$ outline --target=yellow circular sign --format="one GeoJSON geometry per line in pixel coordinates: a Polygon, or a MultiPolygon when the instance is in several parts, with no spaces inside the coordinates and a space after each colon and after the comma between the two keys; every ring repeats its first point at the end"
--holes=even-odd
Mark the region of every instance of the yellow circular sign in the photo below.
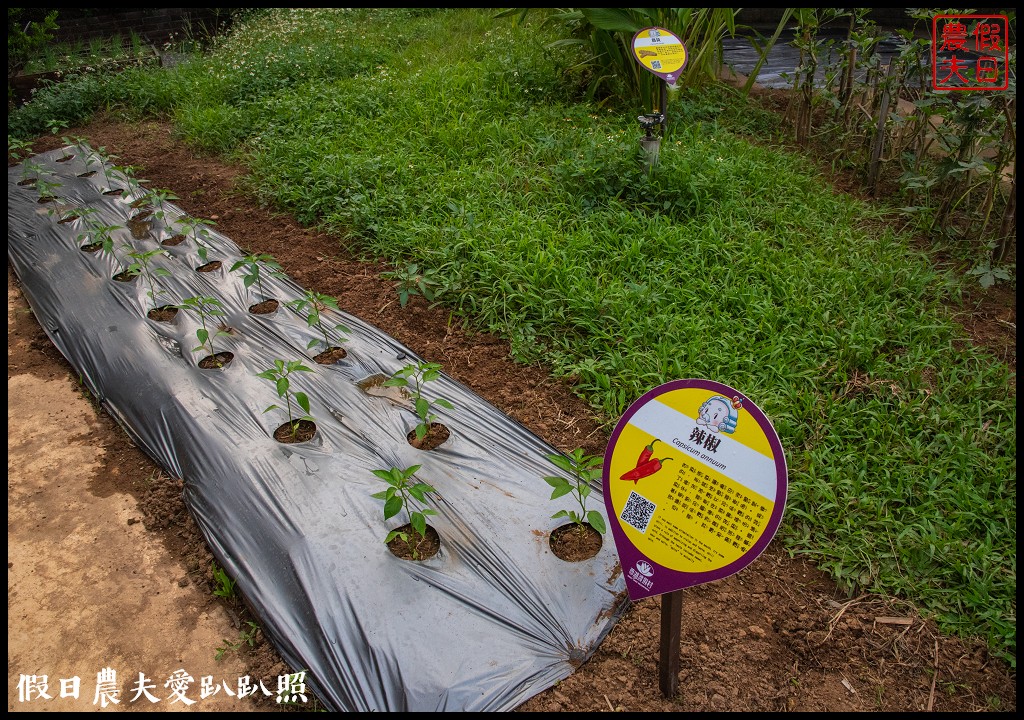
{"type": "Polygon", "coordinates": [[[605,457],[604,478],[605,502],[622,567],[627,574],[630,597],[634,600],[721,578],[738,571],[764,550],[780,525],[786,497],[786,463],[779,439],[767,418],[754,403],[731,387],[708,380],[677,380],[650,391],[628,409],[614,431],[605,457]]]}
{"type": "Polygon", "coordinates": [[[686,63],[688,56],[682,41],[672,32],[663,28],[653,27],[641,30],[633,37],[632,48],[635,59],[647,70],[664,79],[670,84],[674,84],[686,63]]]}

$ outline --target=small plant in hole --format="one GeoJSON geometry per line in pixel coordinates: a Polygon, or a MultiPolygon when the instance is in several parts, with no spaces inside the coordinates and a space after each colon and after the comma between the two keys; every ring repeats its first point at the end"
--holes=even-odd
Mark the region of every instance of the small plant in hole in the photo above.
{"type": "Polygon", "coordinates": [[[145,194],[142,184],[147,181],[138,179],[135,174],[138,169],[136,166],[128,165],[124,166],[116,166],[111,169],[115,177],[120,176],[120,180],[126,185],[129,192],[133,196],[137,194],[141,197],[145,194]]]}
{"type": "MultiPolygon", "coordinates": [[[[339,323],[331,326],[329,321],[325,321],[324,312],[329,309],[340,313],[336,298],[307,289],[303,297],[289,302],[288,304],[301,314],[305,315],[308,327],[316,329],[323,337],[322,343],[326,351],[333,347],[330,332],[335,331],[346,333],[351,332],[347,327],[339,323]]],[[[314,338],[307,345],[307,349],[312,349],[322,341],[318,338],[314,338]]],[[[346,338],[340,338],[339,342],[343,342],[346,338]]]]}
{"type": "MultiPolygon", "coordinates": [[[[274,367],[257,374],[261,378],[274,383],[278,396],[284,399],[286,403],[285,409],[288,415],[288,423],[293,441],[297,440],[302,420],[315,424],[315,420],[310,414],[310,404],[308,396],[302,392],[294,392],[291,387],[290,375],[297,372],[312,372],[311,368],[307,367],[300,361],[285,361],[275,358],[274,367]],[[297,409],[303,410],[305,414],[297,417],[297,409]]],[[[279,405],[273,403],[263,411],[265,413],[275,409],[281,409],[279,405]]]]}
{"type": "Polygon", "coordinates": [[[100,147],[94,151],[95,158],[99,161],[101,170],[103,174],[105,183],[108,190],[112,189],[112,175],[114,167],[113,161],[118,157],[115,155],[106,153],[106,147],[100,147]]]}
{"type": "Polygon", "coordinates": [[[574,510],[562,510],[552,515],[552,519],[567,518],[576,525],[579,531],[584,531],[584,524],[588,524],[603,535],[607,530],[603,516],[596,510],[586,510],[587,498],[592,492],[591,483],[600,479],[603,459],[596,455],[584,455],[583,450],[578,448],[568,455],[556,454],[547,454],[546,458],[561,470],[570,475],[570,479],[560,476],[547,476],[543,478],[553,489],[550,500],[570,495],[579,503],[579,513],[574,510]]]}
{"type": "Polygon", "coordinates": [[[413,535],[411,542],[409,534],[400,529],[390,530],[385,539],[386,544],[397,538],[411,545],[414,560],[419,558],[419,547],[426,538],[427,529],[426,516],[438,514],[427,505],[427,493],[437,492],[433,487],[414,478],[416,472],[420,469],[421,465],[414,465],[406,469],[392,468],[385,470],[372,470],[373,474],[388,484],[388,488],[371,496],[384,502],[384,519],[388,520],[403,511],[406,513],[413,535]]]}
{"type": "Polygon", "coordinates": [[[182,216],[175,223],[184,228],[186,232],[182,233],[187,237],[191,236],[197,247],[198,255],[204,264],[208,262],[208,246],[202,241],[210,235],[207,227],[215,225],[213,221],[187,216],[182,216]]]}
{"type": "Polygon", "coordinates": [[[71,202],[56,197],[47,211],[47,214],[51,219],[56,218],[57,222],[62,223],[70,222],[82,216],[79,210],[80,209],[71,202]]]}
{"type": "Polygon", "coordinates": [[[129,245],[123,246],[130,251],[125,254],[132,261],[124,272],[133,275],[143,275],[149,288],[147,294],[155,309],[157,302],[157,296],[164,293],[164,290],[156,288],[156,278],[171,276],[170,272],[164,268],[152,266],[152,260],[161,255],[167,255],[166,251],[161,248],[145,252],[135,249],[129,245]]]}
{"type": "Polygon", "coordinates": [[[105,147],[94,148],[82,147],[85,165],[87,170],[93,163],[98,163],[103,174],[108,190],[111,185],[111,173],[113,169],[113,162],[117,157],[116,155],[108,154],[105,147]]]}
{"type": "Polygon", "coordinates": [[[99,164],[104,171],[103,162],[105,148],[94,149],[90,146],[82,139],[78,139],[77,146],[82,156],[86,170],[80,177],[89,177],[97,171],[89,169],[95,164],[99,164]]]}
{"type": "Polygon", "coordinates": [[[397,281],[397,290],[401,307],[406,307],[410,296],[421,295],[431,303],[442,290],[444,285],[438,278],[436,271],[432,270],[420,270],[418,264],[413,263],[393,271],[382,273],[383,277],[397,281]]]}
{"type": "Polygon", "coordinates": [[[214,360],[210,361],[217,367],[223,367],[224,363],[214,348],[213,337],[224,336],[230,334],[218,328],[211,337],[207,324],[208,319],[225,315],[222,304],[218,299],[207,296],[195,296],[184,300],[177,307],[182,310],[194,313],[200,321],[201,327],[197,329],[196,336],[201,344],[193,348],[192,352],[197,352],[205,349],[214,360]]]}
{"type": "Polygon", "coordinates": [[[236,581],[227,575],[225,570],[216,564],[216,562],[211,562],[211,572],[213,576],[214,584],[213,595],[226,599],[234,599],[236,592],[236,581]]]}
{"type": "Polygon", "coordinates": [[[161,189],[154,189],[146,192],[143,196],[145,203],[153,207],[153,217],[164,222],[167,214],[167,203],[180,199],[169,190],[161,189]]]}
{"type": "Polygon", "coordinates": [[[26,186],[30,185],[34,186],[45,171],[44,167],[38,163],[27,158],[22,164],[20,185],[26,186]]]}
{"type": "MultiPolygon", "coordinates": [[[[92,222],[93,225],[100,225],[98,219],[99,211],[96,207],[81,206],[73,208],[67,215],[60,218],[59,222],[63,222],[69,219],[81,219],[87,230],[92,222]]],[[[84,238],[91,237],[84,233],[80,233],[75,239],[80,242],[84,238]]]]}
{"type": "Polygon", "coordinates": [[[263,286],[263,278],[284,278],[283,270],[272,255],[251,253],[234,263],[230,269],[230,272],[241,271],[243,276],[243,283],[247,293],[253,285],[256,285],[261,299],[268,299],[263,286]]]}
{"type": "Polygon", "coordinates": [[[84,218],[85,230],[76,237],[79,242],[86,242],[82,249],[101,249],[104,253],[113,257],[117,260],[114,250],[114,240],[112,234],[123,226],[104,224],[95,208],[83,208],[80,212],[80,216],[84,218]]]}
{"type": "Polygon", "coordinates": [[[454,409],[452,403],[446,399],[438,397],[432,401],[423,395],[424,386],[429,382],[439,377],[441,373],[441,365],[436,363],[421,362],[407,365],[399,370],[390,378],[381,384],[385,387],[399,387],[407,389],[412,396],[415,410],[420,421],[415,428],[416,443],[421,443],[436,422],[437,416],[432,410],[432,404],[449,409],[454,409]]]}
{"type": "Polygon", "coordinates": [[[58,199],[55,193],[56,189],[62,187],[61,183],[49,178],[45,178],[41,175],[37,175],[35,182],[35,187],[38,194],[40,203],[50,202],[54,202],[58,199]]]}

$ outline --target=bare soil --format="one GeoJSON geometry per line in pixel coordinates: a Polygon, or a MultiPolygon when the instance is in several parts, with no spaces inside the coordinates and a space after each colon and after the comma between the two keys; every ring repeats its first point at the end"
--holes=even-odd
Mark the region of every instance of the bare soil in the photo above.
{"type": "MultiPolygon", "coordinates": [[[[252,619],[242,600],[224,601],[212,597],[211,555],[181,499],[181,480],[168,476],[132,444],[117,424],[82,395],[75,372],[53,346],[30,314],[9,269],[9,609],[9,710],[32,710],[41,706],[17,702],[19,674],[51,672],[51,694],[58,677],[83,676],[83,699],[64,707],[92,710],[89,674],[122,657],[128,669],[154,676],[187,665],[192,675],[250,676],[276,688],[275,677],[289,670],[260,634],[216,663],[212,659],[221,637],[236,641],[252,619]],[[77,514],[69,529],[68,507],[115,497],[121,510],[77,514]],[[115,571],[124,579],[96,609],[97,593],[115,571]],[[173,589],[175,601],[145,615],[144,610],[173,589]],[[116,548],[127,558],[114,570],[107,554],[116,548]],[[71,428],[68,413],[81,413],[84,430],[71,428]],[[142,572],[156,578],[150,584],[126,581],[142,572]],[[182,644],[182,626],[198,636],[182,644]],[[78,477],[55,482],[54,472],[78,477]],[[64,562],[66,572],[43,572],[64,562]],[[161,553],[156,571],[147,559],[161,553]],[[110,621],[84,616],[81,607],[110,621]],[[54,610],[52,592],[66,612],[54,610]]],[[[684,591],[680,651],[679,695],[664,699],[658,685],[660,602],[656,597],[633,604],[592,657],[569,678],[522,704],[521,711],[871,711],[1015,711],[1017,674],[977,642],[944,636],[909,603],[872,596],[849,597],[805,559],[790,557],[778,542],[736,576],[684,591]]],[[[568,383],[552,378],[546,367],[515,364],[505,341],[473,330],[417,297],[401,308],[392,282],[380,276],[391,268],[382,262],[362,261],[344,239],[301,227],[290,217],[259,206],[237,189],[245,169],[192,151],[175,140],[171,127],[160,123],[125,124],[108,117],[69,131],[135,167],[151,187],[172,190],[187,213],[216,222],[218,229],[250,252],[271,254],[300,286],[339,298],[341,307],[394,337],[561,450],[603,454],[608,437],[599,420],[568,383]]],[[[955,313],[966,329],[999,360],[1015,365],[1015,295],[1002,289],[979,294],[955,313]]],[[[252,708],[251,697],[221,709],[204,699],[192,710],[252,708]]],[[[44,136],[35,145],[36,152],[58,147],[58,139],[44,136]]],[[[256,707],[283,709],[259,693],[256,707]]],[[[152,709],[176,709],[165,702],[152,709]]]]}

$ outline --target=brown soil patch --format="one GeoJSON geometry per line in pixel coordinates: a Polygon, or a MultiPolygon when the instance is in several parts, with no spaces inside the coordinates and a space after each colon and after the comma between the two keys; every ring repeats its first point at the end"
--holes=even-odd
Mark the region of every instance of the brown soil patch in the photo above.
{"type": "Polygon", "coordinates": [[[589,559],[597,555],[602,546],[602,535],[588,524],[578,525],[572,523],[560,527],[551,532],[549,542],[552,552],[559,558],[568,562],[577,562],[589,559]]]}
{"type": "Polygon", "coordinates": [[[440,423],[434,421],[429,427],[425,435],[421,438],[417,438],[415,429],[409,432],[407,436],[408,442],[414,447],[418,449],[427,451],[435,449],[444,443],[450,436],[450,432],[447,427],[440,423]]]}
{"type": "Polygon", "coordinates": [[[413,528],[411,524],[405,524],[395,530],[405,536],[397,535],[387,544],[391,553],[400,559],[412,561],[424,561],[436,555],[440,548],[440,537],[434,528],[428,524],[424,535],[420,536],[413,528]]]}
{"type": "Polygon", "coordinates": [[[340,347],[333,346],[321,352],[314,357],[314,361],[322,365],[331,365],[347,357],[347,351],[340,347]]]}
{"type": "Polygon", "coordinates": [[[253,314],[263,315],[275,313],[279,306],[279,301],[273,299],[269,299],[255,304],[249,307],[249,312],[253,314]]]}
{"type": "Polygon", "coordinates": [[[218,352],[212,355],[206,356],[199,361],[198,366],[204,369],[222,369],[234,359],[233,353],[226,352],[218,352]]]}
{"type": "Polygon", "coordinates": [[[172,322],[179,312],[179,308],[172,306],[160,306],[160,307],[149,310],[147,314],[149,318],[159,322],[172,322]]]}
{"type": "Polygon", "coordinates": [[[317,429],[314,422],[307,420],[299,420],[294,424],[287,422],[282,424],[274,431],[273,436],[278,442],[289,444],[307,442],[315,437],[317,429]]]}
{"type": "MultiPolygon", "coordinates": [[[[663,699],[658,688],[660,600],[653,598],[632,604],[594,654],[575,674],[521,705],[523,711],[813,711],[1015,711],[1016,671],[989,655],[979,642],[944,636],[910,604],[872,596],[851,598],[805,560],[789,557],[778,541],[738,575],[684,591],[681,642],[680,696],[663,699]]],[[[339,298],[342,307],[404,343],[426,360],[441,363],[445,372],[565,453],[579,446],[588,454],[603,453],[609,436],[601,423],[567,383],[552,379],[547,367],[514,364],[505,340],[476,331],[415,296],[404,309],[397,303],[394,283],[380,276],[392,267],[384,262],[362,262],[346,239],[302,227],[290,217],[261,208],[236,188],[245,170],[217,158],[203,156],[175,142],[171,126],[153,122],[129,125],[103,118],[87,126],[67,129],[138,168],[138,176],[175,193],[186,213],[216,221],[219,229],[241,246],[273,255],[298,285],[339,298]]],[[[133,446],[104,412],[89,441],[112,454],[95,483],[135,495],[145,527],[188,567],[188,580],[208,589],[211,556],[181,499],[181,482],[162,473],[133,446]],[[131,478],[152,478],[143,486],[131,478]]],[[[9,371],[78,379],[29,314],[9,328],[9,371]]],[[[264,638],[240,655],[252,675],[272,681],[286,667],[264,638]]],[[[59,615],[43,624],[30,608],[22,621],[58,637],[76,637],[78,629],[59,615]]],[[[971,332],[980,325],[998,332],[1001,320],[1016,323],[1006,309],[964,323],[971,332]]],[[[91,646],[112,646],[124,632],[123,625],[87,637],[91,646]]],[[[37,152],[57,147],[60,139],[44,136],[34,145],[37,152]]],[[[9,468],[28,459],[9,443],[9,468]]],[[[16,675],[9,680],[9,697],[16,697],[16,675]]],[[[17,395],[10,393],[9,414],[16,412],[17,395]]],[[[102,516],[92,532],[107,533],[102,516]]],[[[125,585],[124,593],[146,592],[125,585]]],[[[9,524],[9,539],[20,531],[9,524]]],[[[141,623],[132,633],[147,632],[141,623]]],[[[992,340],[981,332],[979,342],[992,340]]]]}

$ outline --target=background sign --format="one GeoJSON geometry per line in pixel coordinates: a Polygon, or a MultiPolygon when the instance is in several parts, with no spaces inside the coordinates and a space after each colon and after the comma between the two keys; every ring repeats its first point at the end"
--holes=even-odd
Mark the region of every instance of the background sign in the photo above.
{"type": "Polygon", "coordinates": [[[649,71],[665,80],[670,85],[674,85],[686,63],[688,56],[681,39],[667,29],[656,27],[642,29],[633,36],[632,47],[635,59],[649,71]]]}
{"type": "Polygon", "coordinates": [[[630,597],[633,601],[728,577],[749,564],[766,548],[781,523],[787,491],[787,468],[781,444],[772,424],[754,403],[733,388],[710,380],[692,379],[669,382],[648,392],[630,406],[615,427],[605,456],[603,482],[606,509],[630,597]]]}

